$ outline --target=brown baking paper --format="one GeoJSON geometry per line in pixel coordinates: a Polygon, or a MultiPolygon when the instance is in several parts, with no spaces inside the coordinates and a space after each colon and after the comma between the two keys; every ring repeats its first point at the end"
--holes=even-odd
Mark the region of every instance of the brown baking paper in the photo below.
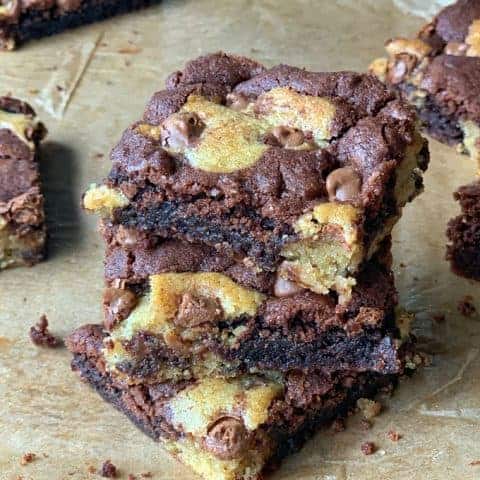
{"type": "MultiPolygon", "coordinates": [[[[109,170],[108,152],[128,124],[139,118],[149,95],[161,88],[166,75],[197,55],[221,49],[250,56],[270,65],[283,62],[318,70],[365,69],[371,59],[383,54],[383,41],[395,35],[415,33],[430,11],[442,3],[429,0],[340,0],[334,1],[168,0],[146,11],[28,44],[17,52],[0,54],[0,93],[10,92],[34,103],[49,129],[42,166],[47,202],[50,237],[50,258],[39,266],[0,272],[0,480],[79,480],[100,478],[88,472],[90,466],[97,467],[110,458],[124,480],[129,473],[151,472],[155,480],[194,479],[193,475],[94,393],[70,371],[70,357],[65,349],[39,349],[29,342],[28,329],[45,312],[54,333],[63,337],[80,324],[100,322],[103,247],[96,230],[96,218],[86,216],[79,208],[80,196],[90,182],[100,180],[109,170]],[[38,458],[24,467],[19,460],[25,452],[35,452],[38,458]]],[[[458,212],[451,191],[472,179],[476,167],[466,158],[432,140],[432,162],[426,177],[426,192],[406,209],[402,220],[395,230],[395,271],[403,305],[417,314],[416,330],[421,344],[433,355],[433,364],[402,383],[392,399],[382,399],[385,409],[368,432],[360,428],[360,416],[350,418],[343,433],[320,432],[299,454],[292,456],[272,478],[276,480],[479,479],[480,467],[470,463],[480,460],[480,316],[465,318],[457,312],[457,303],[467,294],[473,295],[480,310],[479,287],[453,276],[444,260],[445,228],[448,219],[458,212]],[[364,456],[359,448],[364,441],[374,441],[379,450],[372,456],[364,456]],[[387,439],[387,432],[393,429],[403,436],[397,443],[387,439]],[[434,321],[435,314],[445,314],[446,322],[434,321]]]]}

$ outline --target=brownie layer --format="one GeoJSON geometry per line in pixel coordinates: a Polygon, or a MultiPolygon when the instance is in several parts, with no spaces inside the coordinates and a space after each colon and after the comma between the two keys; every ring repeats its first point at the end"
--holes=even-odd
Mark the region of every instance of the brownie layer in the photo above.
{"type": "Polygon", "coordinates": [[[112,152],[112,170],[105,184],[86,192],[84,206],[105,216],[112,225],[160,239],[176,239],[215,248],[224,255],[242,258],[264,273],[280,271],[283,279],[297,282],[319,294],[335,289],[348,297],[358,265],[371,256],[400,215],[401,207],[422,189],[421,171],[427,167],[428,153],[425,142],[416,131],[414,112],[404,102],[397,100],[372,76],[350,73],[315,73],[281,65],[268,70],[252,60],[223,54],[214,54],[189,62],[183,71],[172,74],[167,81],[167,89],[154,95],[147,106],[143,119],[128,129],[112,152]]]}
{"type": "MultiPolygon", "coordinates": [[[[392,274],[387,266],[371,262],[365,266],[357,278],[357,283],[348,302],[342,304],[335,293],[320,295],[292,285],[275,283],[274,292],[266,293],[253,289],[250,285],[236,281],[224,273],[189,271],[177,274],[171,264],[166,266],[166,273],[156,273],[149,276],[149,282],[131,284],[115,281],[106,289],[104,297],[105,327],[109,332],[105,342],[105,352],[110,368],[120,376],[127,375],[145,381],[162,379],[200,377],[208,375],[229,376],[260,370],[277,370],[322,368],[393,373],[399,370],[399,337],[395,322],[395,312],[397,297],[392,274]]],[[[178,258],[172,249],[169,259],[178,258]]]]}
{"type": "Polygon", "coordinates": [[[480,281],[480,181],[478,180],[470,184],[462,187],[455,193],[455,198],[460,204],[462,212],[459,216],[451,220],[448,225],[447,232],[447,236],[450,242],[447,246],[447,258],[451,263],[452,270],[457,274],[465,277],[480,281]]]}
{"type": "Polygon", "coordinates": [[[455,4],[444,9],[412,39],[398,38],[388,41],[386,47],[390,58],[376,60],[370,67],[376,74],[389,84],[404,94],[417,108],[420,116],[428,132],[437,139],[448,144],[455,145],[476,160],[480,161],[479,145],[480,137],[480,86],[478,79],[480,72],[480,0],[460,0],[455,4]]]}
{"type": "Polygon", "coordinates": [[[43,259],[46,235],[44,209],[44,200],[41,189],[38,166],[38,145],[45,135],[46,131],[43,125],[36,120],[34,110],[27,104],[11,97],[0,97],[0,269],[21,265],[32,265],[43,259]]]}
{"type": "Polygon", "coordinates": [[[12,50],[19,44],[32,39],[55,34],[67,29],[101,20],[116,15],[158,3],[158,0],[32,0],[12,0],[5,6],[0,6],[0,49],[12,50]]]}
{"type": "Polygon", "coordinates": [[[68,343],[74,355],[72,366],[102,397],[123,412],[140,428],[200,475],[211,480],[256,480],[262,478],[262,473],[278,465],[279,460],[299,449],[306,439],[318,429],[336,418],[344,416],[354,408],[359,398],[373,396],[379,389],[390,388],[395,384],[397,376],[366,373],[347,372],[340,374],[327,374],[316,371],[307,376],[297,371],[273,378],[252,375],[229,380],[210,379],[173,384],[169,383],[129,386],[118,381],[105,370],[101,352],[101,326],[88,326],[81,342],[68,343]]]}

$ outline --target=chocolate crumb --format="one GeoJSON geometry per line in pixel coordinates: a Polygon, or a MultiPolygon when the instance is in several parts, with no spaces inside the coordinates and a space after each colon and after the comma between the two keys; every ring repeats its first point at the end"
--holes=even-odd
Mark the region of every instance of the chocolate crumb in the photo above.
{"type": "Polygon", "coordinates": [[[48,331],[48,320],[46,315],[42,315],[38,323],[30,328],[30,338],[33,344],[38,346],[52,348],[56,347],[60,344],[59,340],[48,331]]]}
{"type": "Polygon", "coordinates": [[[476,312],[476,308],[473,303],[473,297],[469,295],[468,295],[458,302],[457,308],[460,314],[466,317],[470,317],[474,315],[476,312]]]}
{"type": "Polygon", "coordinates": [[[378,402],[365,398],[361,398],[357,400],[357,406],[360,410],[366,420],[370,420],[379,415],[382,409],[382,405],[378,402]]]}
{"type": "Polygon", "coordinates": [[[371,455],[376,452],[376,447],[374,443],[372,442],[364,442],[361,446],[361,450],[364,455],[371,455]]]}
{"type": "Polygon", "coordinates": [[[116,478],[117,476],[117,469],[115,465],[109,460],[106,460],[103,464],[100,472],[99,472],[102,477],[109,478],[116,478]]]}
{"type": "Polygon", "coordinates": [[[31,463],[35,460],[36,456],[36,454],[31,452],[28,452],[23,455],[20,460],[20,464],[23,466],[27,465],[27,464],[31,463]]]}
{"type": "Polygon", "coordinates": [[[393,442],[398,442],[402,437],[399,433],[393,430],[391,430],[387,433],[387,437],[393,442]]]}

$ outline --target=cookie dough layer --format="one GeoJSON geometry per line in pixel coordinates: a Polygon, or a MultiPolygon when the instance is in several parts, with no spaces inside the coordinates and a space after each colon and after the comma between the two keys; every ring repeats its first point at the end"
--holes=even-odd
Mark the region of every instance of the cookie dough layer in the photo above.
{"type": "Polygon", "coordinates": [[[280,460],[301,447],[305,440],[317,430],[336,418],[344,416],[355,407],[357,399],[372,396],[381,389],[390,388],[395,384],[397,376],[349,372],[341,374],[327,374],[316,371],[306,376],[295,371],[284,375],[271,376],[249,375],[227,380],[217,379],[130,386],[115,380],[103,367],[102,350],[102,328],[92,325],[80,328],[66,343],[75,356],[71,367],[105,399],[127,415],[135,424],[203,478],[210,480],[259,480],[266,469],[277,466],[280,460]]]}
{"type": "Polygon", "coordinates": [[[455,199],[460,203],[462,214],[450,221],[447,230],[447,236],[450,242],[447,248],[447,258],[451,263],[452,270],[457,274],[465,277],[480,281],[480,179],[470,184],[462,187],[455,193],[455,199]]]}
{"type": "Polygon", "coordinates": [[[119,14],[124,13],[154,4],[158,0],[16,0],[7,0],[0,5],[0,49],[12,50],[18,45],[28,40],[58,33],[64,30],[104,19],[119,14]]]}
{"type": "Polygon", "coordinates": [[[284,285],[285,290],[280,292],[277,285],[276,295],[266,295],[234,281],[225,274],[208,272],[161,273],[150,275],[148,290],[125,286],[109,287],[104,296],[105,327],[108,331],[103,350],[108,369],[112,374],[122,378],[126,376],[139,382],[198,378],[208,376],[229,376],[260,371],[322,368],[326,370],[376,371],[383,373],[397,373],[400,367],[399,340],[395,324],[396,293],[391,272],[386,267],[373,263],[366,266],[359,276],[350,301],[341,305],[335,295],[318,295],[303,289],[291,290],[291,285],[284,285]]]}
{"type": "Polygon", "coordinates": [[[412,39],[396,38],[387,42],[386,49],[389,57],[376,60],[371,66],[371,70],[387,83],[400,91],[417,108],[419,115],[427,130],[432,136],[445,143],[458,146],[458,149],[480,162],[480,84],[478,80],[480,73],[480,0],[461,0],[444,9],[412,39]]]}
{"type": "Polygon", "coordinates": [[[334,289],[348,300],[360,264],[371,257],[400,216],[402,207],[422,190],[422,172],[428,164],[428,150],[424,139],[417,133],[414,110],[392,96],[381,83],[371,76],[352,73],[316,73],[282,65],[269,70],[251,60],[219,53],[194,60],[167,79],[167,89],[154,95],[147,106],[143,119],[130,127],[112,153],[113,168],[104,185],[89,190],[84,197],[85,208],[107,217],[112,224],[160,238],[195,242],[244,259],[261,272],[277,272],[286,281],[292,281],[316,293],[325,294],[334,289]]]}
{"type": "Polygon", "coordinates": [[[29,105],[11,97],[0,97],[0,269],[23,265],[32,265],[43,259],[46,235],[44,209],[44,199],[40,189],[37,146],[45,135],[46,131],[42,124],[36,121],[35,113],[29,105]]]}

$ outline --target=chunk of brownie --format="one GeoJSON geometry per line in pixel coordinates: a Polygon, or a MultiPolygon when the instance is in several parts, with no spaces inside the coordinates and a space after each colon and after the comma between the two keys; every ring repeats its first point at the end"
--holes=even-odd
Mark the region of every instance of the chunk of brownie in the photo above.
{"type": "Polygon", "coordinates": [[[11,50],[20,44],[28,40],[61,32],[66,29],[90,23],[123,13],[145,7],[158,2],[158,0],[9,0],[0,3],[0,49],[11,50]]]}
{"type": "Polygon", "coordinates": [[[389,57],[374,61],[370,69],[389,85],[401,92],[417,109],[427,131],[435,138],[445,143],[458,146],[460,150],[480,162],[480,84],[478,80],[480,73],[480,0],[459,0],[455,4],[445,8],[413,38],[396,38],[387,42],[386,47],[389,57]]]}
{"type": "Polygon", "coordinates": [[[126,256],[126,248],[143,248],[145,240],[154,246],[173,239],[202,248],[250,266],[259,275],[275,274],[281,281],[290,282],[319,294],[327,294],[333,289],[348,300],[359,267],[372,256],[400,216],[402,206],[422,189],[421,172],[427,167],[428,151],[425,141],[417,132],[414,110],[404,102],[397,99],[373,76],[350,73],[315,73],[284,65],[268,69],[249,59],[218,53],[190,61],[183,71],[172,74],[167,81],[167,89],[155,94],[147,105],[143,119],[126,130],[120,142],[112,151],[112,170],[104,184],[86,191],[84,207],[105,217],[106,237],[119,234],[116,239],[124,248],[109,251],[107,255],[126,256]]]}
{"type": "Polygon", "coordinates": [[[450,221],[447,230],[447,236],[449,240],[447,247],[447,258],[451,263],[452,270],[457,274],[475,280],[480,281],[480,179],[468,185],[461,187],[455,194],[456,201],[459,201],[462,211],[460,215],[450,221]]]}
{"type": "Polygon", "coordinates": [[[36,120],[35,113],[29,105],[11,97],[0,97],[0,269],[22,265],[32,265],[44,258],[46,231],[45,227],[44,200],[41,190],[38,165],[38,147],[46,132],[45,127],[36,120]]]}
{"type": "Polygon", "coordinates": [[[185,380],[180,382],[134,383],[116,379],[105,366],[102,350],[104,334],[100,325],[88,325],[77,330],[66,343],[74,355],[72,366],[102,397],[128,416],[130,420],[203,478],[211,480],[260,480],[264,471],[278,466],[280,460],[300,448],[308,437],[333,420],[344,416],[354,408],[359,398],[370,398],[381,389],[391,388],[396,382],[398,376],[355,372],[327,373],[317,370],[306,374],[299,371],[293,371],[283,375],[246,375],[230,379],[209,378],[185,380]]]}

